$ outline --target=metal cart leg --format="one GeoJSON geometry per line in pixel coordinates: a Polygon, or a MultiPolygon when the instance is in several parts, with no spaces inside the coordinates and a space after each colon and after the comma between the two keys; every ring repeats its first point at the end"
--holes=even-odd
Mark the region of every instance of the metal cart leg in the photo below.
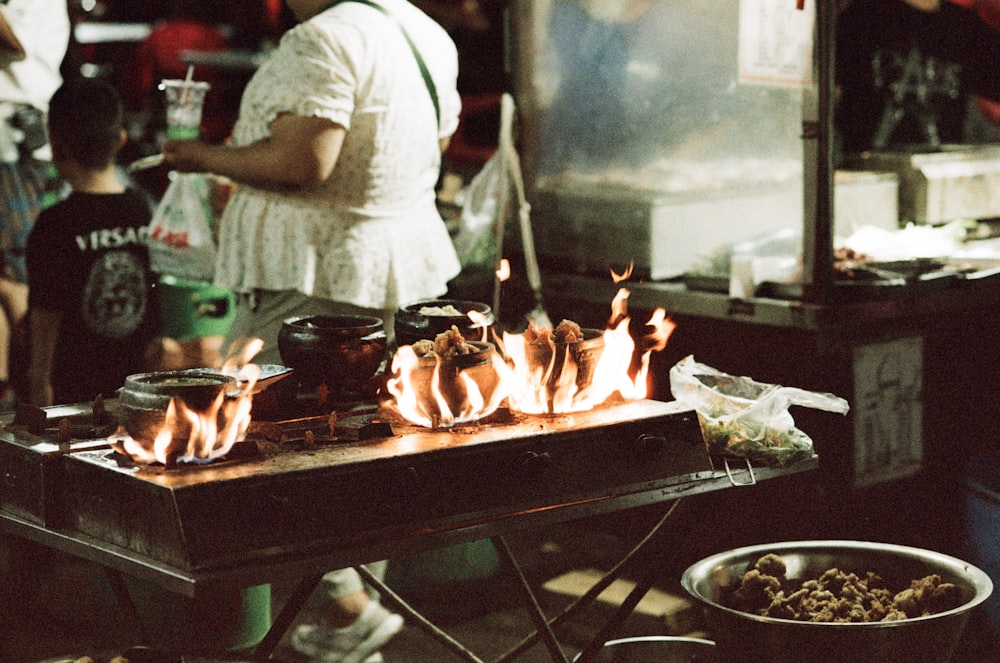
{"type": "Polygon", "coordinates": [[[321,581],[324,574],[318,574],[303,578],[298,584],[292,594],[287,600],[264,637],[254,650],[251,660],[262,663],[268,661],[271,655],[292,623],[321,581]]]}
{"type": "Polygon", "coordinates": [[[497,548],[502,551],[507,562],[511,567],[520,581],[523,597],[528,605],[530,614],[535,624],[536,630],[540,635],[554,663],[568,663],[568,659],[560,646],[552,629],[527,581],[515,559],[505,539],[501,536],[493,540],[497,548]]]}
{"type": "Polygon", "coordinates": [[[382,599],[389,603],[400,612],[404,614],[407,620],[420,628],[463,660],[472,663],[485,663],[482,659],[478,657],[470,650],[425,618],[364,566],[354,567],[362,578],[380,593],[382,599]]]}
{"type": "Polygon", "coordinates": [[[148,635],[135,604],[124,580],[122,573],[115,569],[105,566],[103,570],[118,604],[124,615],[129,631],[138,642],[148,642],[148,635]]]}
{"type": "MultiPolygon", "coordinates": [[[[616,565],[581,596],[575,600],[560,613],[547,622],[553,629],[568,621],[573,616],[593,603],[600,594],[618,578],[623,570],[639,552],[645,549],[647,543],[656,538],[662,527],[682,501],[678,499],[673,502],[667,511],[662,517],[651,529],[616,565]]],[[[541,636],[537,630],[524,638],[521,642],[497,659],[494,663],[506,663],[515,659],[535,644],[541,636]]]]}

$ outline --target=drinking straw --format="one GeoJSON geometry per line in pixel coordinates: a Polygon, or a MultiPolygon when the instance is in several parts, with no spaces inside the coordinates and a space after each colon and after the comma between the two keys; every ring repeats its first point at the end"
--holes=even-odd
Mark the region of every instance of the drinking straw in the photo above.
{"type": "Polygon", "coordinates": [[[193,64],[188,66],[182,90],[181,103],[182,105],[186,105],[189,101],[192,85],[195,66],[193,64]]]}

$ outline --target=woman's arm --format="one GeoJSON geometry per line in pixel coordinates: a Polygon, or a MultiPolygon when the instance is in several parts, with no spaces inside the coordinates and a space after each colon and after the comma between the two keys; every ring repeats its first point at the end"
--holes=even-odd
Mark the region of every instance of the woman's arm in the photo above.
{"type": "Polygon", "coordinates": [[[168,141],[163,146],[165,161],[170,167],[183,172],[207,172],[225,176],[237,182],[264,188],[303,188],[323,182],[331,175],[338,159],[346,131],[344,127],[324,118],[282,114],[271,123],[271,137],[246,146],[210,145],[196,141],[168,141]]]}

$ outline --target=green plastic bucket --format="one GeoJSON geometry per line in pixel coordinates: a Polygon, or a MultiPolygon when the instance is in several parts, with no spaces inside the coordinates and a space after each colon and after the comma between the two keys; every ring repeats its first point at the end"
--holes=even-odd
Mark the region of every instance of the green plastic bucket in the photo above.
{"type": "Polygon", "coordinates": [[[408,557],[391,560],[388,567],[386,582],[393,587],[410,592],[419,592],[451,585],[479,581],[493,577],[498,572],[499,562],[497,552],[490,539],[483,539],[431,550],[408,557]]]}
{"type": "Polygon", "coordinates": [[[215,336],[225,336],[231,326],[236,310],[236,299],[234,293],[226,289],[209,284],[181,279],[163,274],[156,285],[163,319],[163,335],[180,341],[215,336]]]}
{"type": "Polygon", "coordinates": [[[225,652],[238,652],[256,647],[264,638],[272,624],[271,601],[271,584],[265,584],[239,589],[220,589],[204,593],[192,598],[168,592],[157,586],[130,577],[126,582],[152,647],[179,652],[219,654],[225,652]]]}

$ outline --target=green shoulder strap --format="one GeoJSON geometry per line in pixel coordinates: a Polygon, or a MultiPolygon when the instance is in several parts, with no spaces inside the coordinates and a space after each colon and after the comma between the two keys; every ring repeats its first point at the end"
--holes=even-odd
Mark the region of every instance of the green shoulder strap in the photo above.
{"type": "Polygon", "coordinates": [[[392,20],[397,26],[406,40],[414,55],[420,72],[431,98],[435,111],[436,118],[439,129],[440,127],[441,117],[440,104],[435,86],[426,64],[413,41],[398,18],[381,5],[370,0],[339,0],[330,5],[338,4],[346,1],[355,2],[369,6],[381,12],[392,20]]]}

